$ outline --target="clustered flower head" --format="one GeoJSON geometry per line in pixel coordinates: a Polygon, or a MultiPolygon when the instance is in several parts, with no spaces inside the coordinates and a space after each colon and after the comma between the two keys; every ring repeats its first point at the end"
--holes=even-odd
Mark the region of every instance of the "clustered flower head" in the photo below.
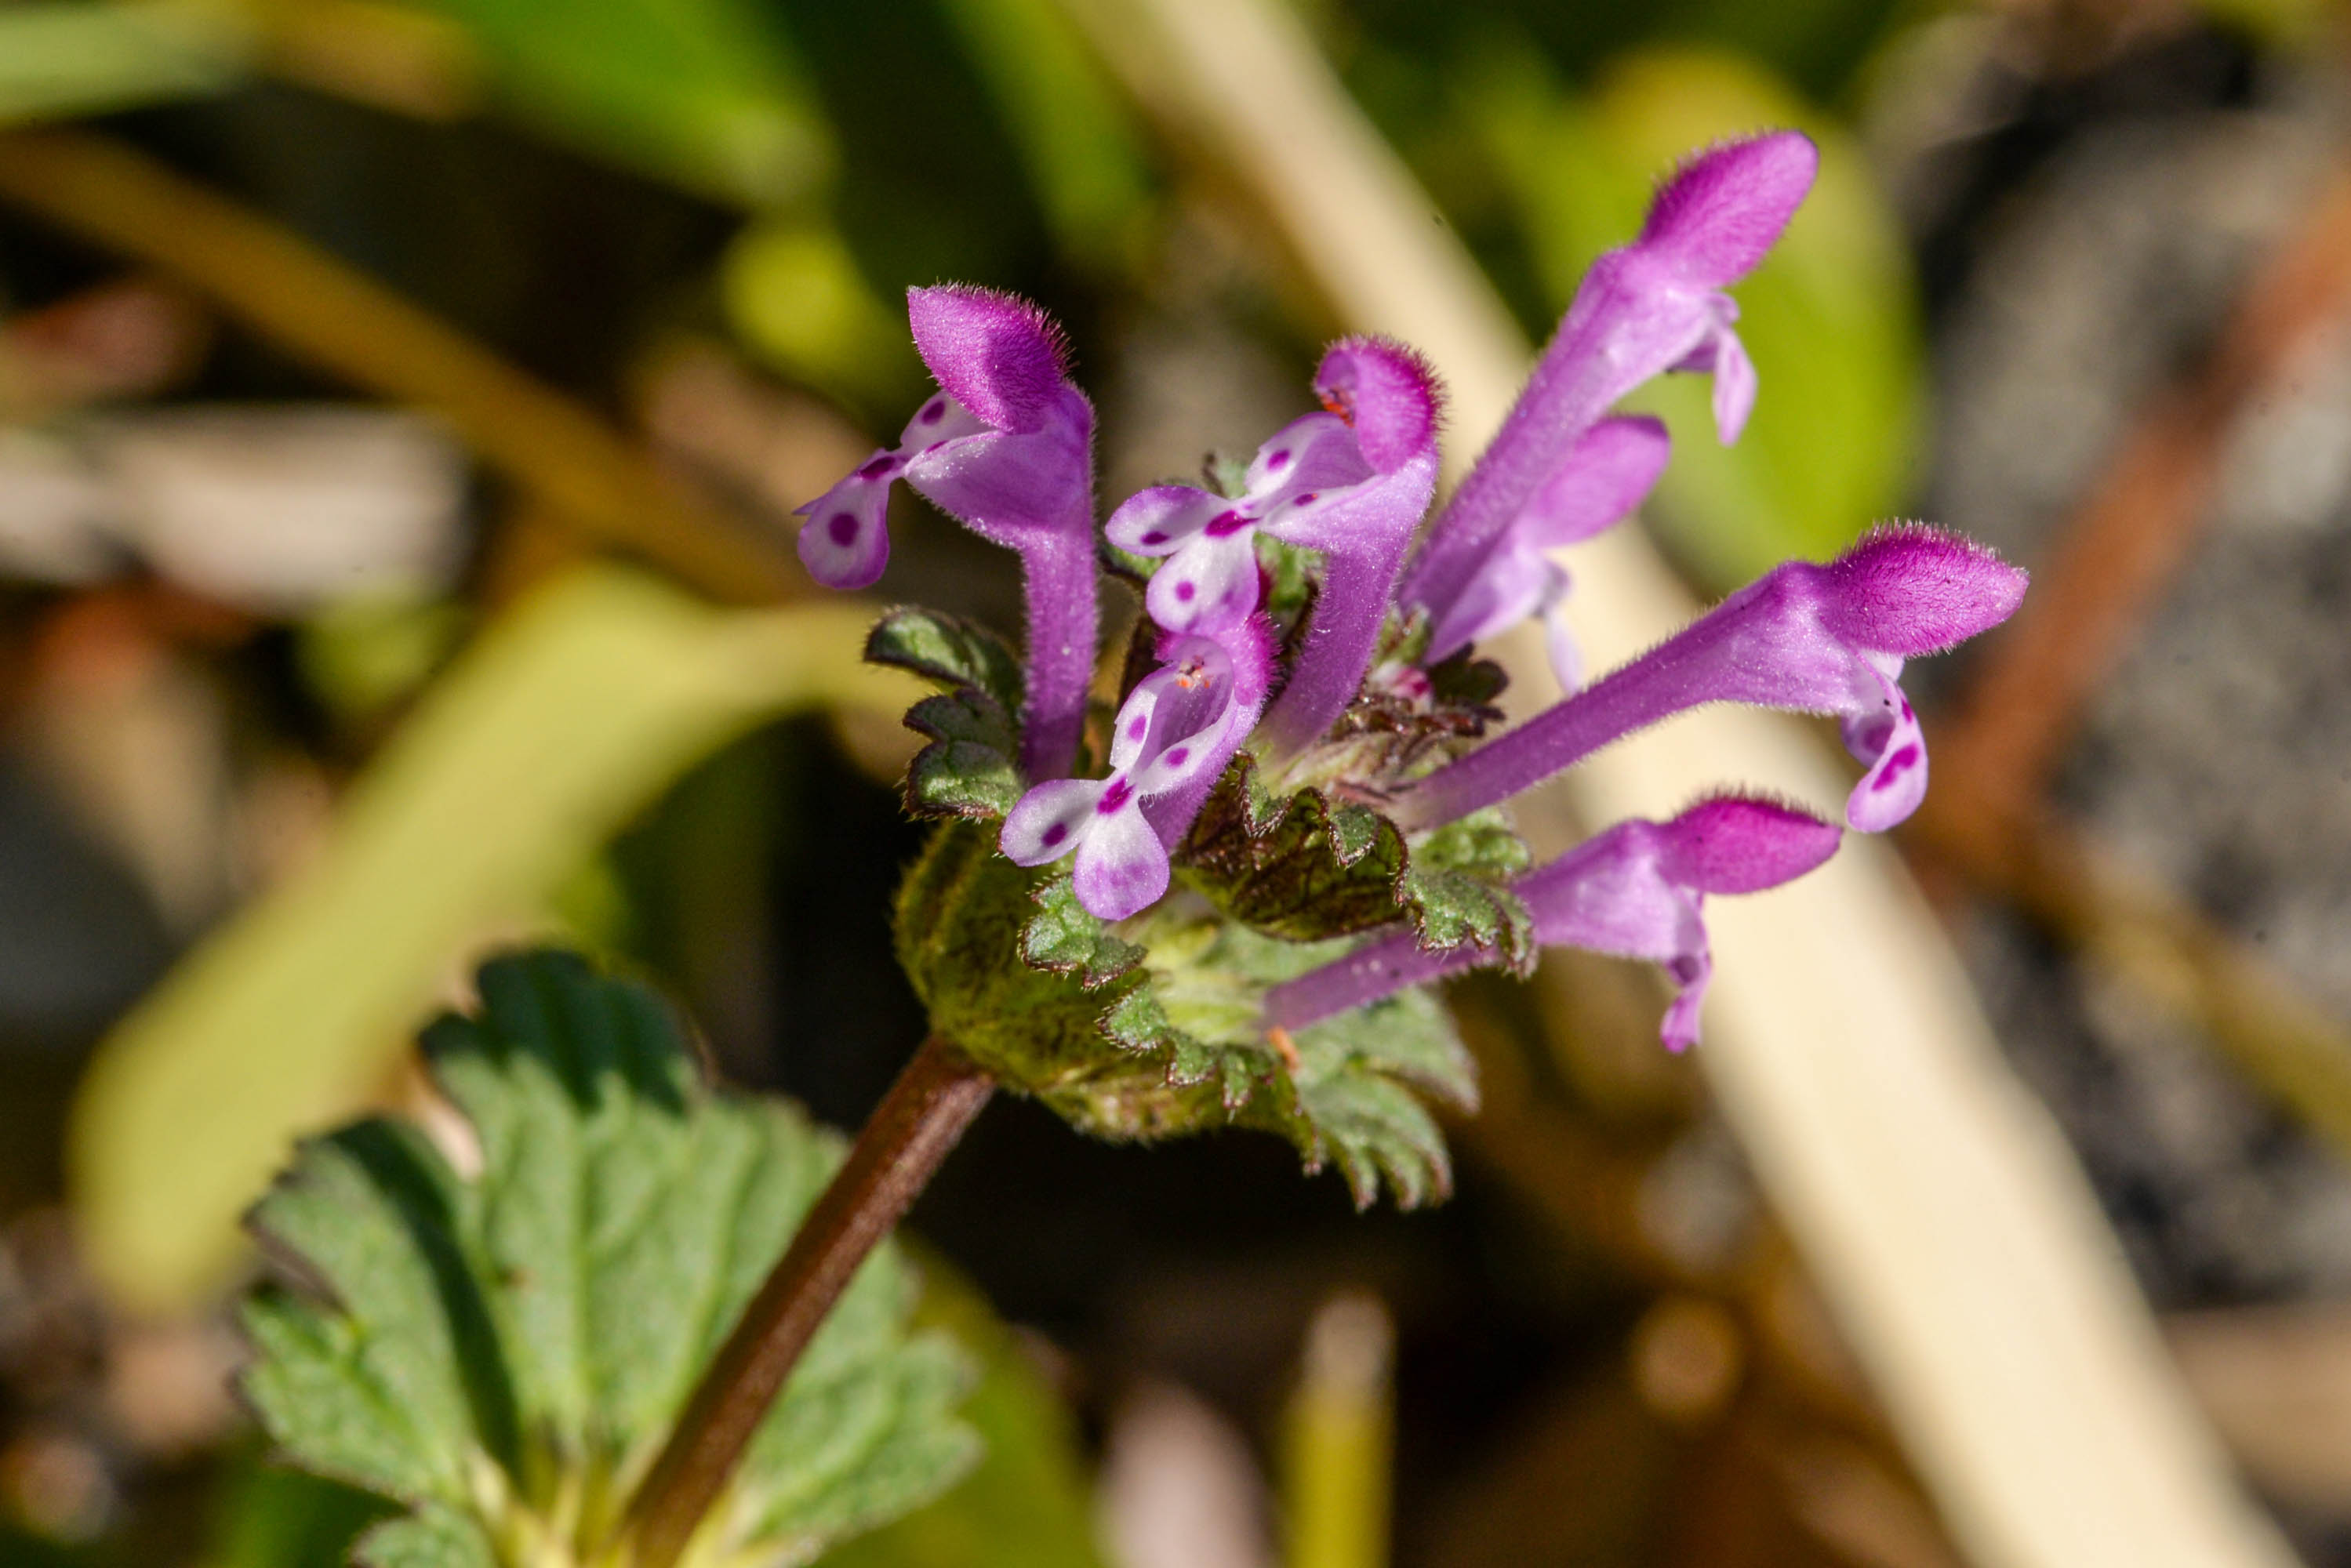
{"type": "MultiPolygon", "coordinates": [[[[1150,573],[1143,593],[1156,664],[1125,690],[1106,732],[1102,777],[1075,778],[1096,651],[1092,408],[1072,383],[1059,331],[1025,301],[958,285],[909,291],[914,340],[940,387],[901,437],[809,507],[799,552],[818,580],[842,589],[871,585],[885,567],[888,487],[900,479],[1023,562],[1029,620],[1019,749],[1027,789],[1001,823],[1000,852],[1023,867],[1073,858],[1076,898],[1102,921],[1130,920],[1166,898],[1203,804],[1238,765],[1274,789],[1311,784],[1382,814],[1413,843],[1541,782],[1616,739],[1694,706],[1726,701],[1832,716],[1865,772],[1845,805],[1847,826],[1880,832],[1917,809],[1928,782],[1924,737],[1898,682],[1905,660],[1947,648],[2002,621],[2021,601],[2025,575],[1979,546],[1921,526],[1880,528],[1835,561],[1783,563],[1646,654],[1587,684],[1565,617],[1569,580],[1548,552],[1601,532],[1637,509],[1670,457],[1668,434],[1656,420],[1610,413],[1622,396],[1660,372],[1710,372],[1718,438],[1736,441],[1759,392],[1727,290],[1763,258],[1812,185],[1817,152],[1802,134],[1780,131],[1719,146],[1690,161],[1663,186],[1636,240],[1596,261],[1499,432],[1432,522],[1442,396],[1431,370],[1413,350],[1379,338],[1347,339],[1327,350],[1312,379],[1321,405],[1270,436],[1229,493],[1181,484],[1144,488],[1111,512],[1102,537],[1150,573]],[[1483,641],[1540,616],[1565,698],[1482,746],[1473,726],[1433,747],[1351,747],[1369,719],[1422,707],[1483,641]],[[1311,592],[1278,608],[1272,568],[1288,551],[1310,563],[1311,592]]],[[[1661,963],[1679,988],[1662,1032],[1675,1049],[1694,1041],[1711,962],[1702,917],[1705,896],[1760,892],[1804,873],[1834,853],[1840,829],[1792,806],[1727,793],[1662,822],[1626,821],[1508,883],[1539,939],[1661,963]]],[[[1402,925],[1265,995],[1264,1026],[1292,1030],[1500,955],[1476,943],[1434,947],[1402,925]]]]}

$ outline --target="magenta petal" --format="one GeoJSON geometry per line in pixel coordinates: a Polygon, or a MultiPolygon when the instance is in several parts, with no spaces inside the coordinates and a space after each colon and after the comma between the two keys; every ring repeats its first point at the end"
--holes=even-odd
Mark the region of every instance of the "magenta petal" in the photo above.
{"type": "Polygon", "coordinates": [[[1956,534],[1918,524],[1881,527],[1824,570],[1836,590],[1823,617],[1833,631],[1854,643],[1907,658],[1943,651],[2004,621],[2019,605],[2029,581],[2026,572],[2003,561],[1989,549],[1956,534]]]}
{"type": "Polygon", "coordinates": [[[1131,800],[1116,810],[1097,812],[1075,858],[1074,889],[1081,904],[1098,918],[1112,921],[1123,920],[1152,905],[1165,893],[1170,882],[1170,864],[1165,846],[1136,804],[1131,800]]]}
{"type": "Polygon", "coordinates": [[[1252,527],[1245,526],[1221,538],[1204,531],[1177,551],[1154,574],[1146,591],[1146,607],[1155,622],[1172,632],[1208,632],[1239,623],[1257,609],[1260,584],[1252,527]]]}
{"type": "Polygon", "coordinates": [[[1008,431],[1034,431],[1045,423],[1068,374],[1066,343],[1057,325],[1037,306],[1010,294],[958,284],[908,289],[909,320],[919,353],[941,387],[990,426],[1008,431]]]}
{"type": "MultiPolygon", "coordinates": [[[[1456,601],[1572,444],[1618,399],[1651,377],[1681,364],[1723,329],[1729,303],[1719,290],[1759,261],[1809,188],[1817,156],[1805,138],[1789,131],[1718,149],[1687,166],[1660,193],[1640,239],[1595,261],[1517,402],[1435,524],[1405,578],[1405,602],[1439,609],[1456,601]]],[[[1742,353],[1720,395],[1719,426],[1734,434],[1745,416],[1740,402],[1752,391],[1742,353]]]]}
{"type": "Polygon", "coordinates": [[[1868,768],[1848,797],[1846,820],[1857,831],[1882,832],[1907,819],[1922,801],[1928,786],[1928,766],[1922,727],[1893,675],[1872,661],[1867,669],[1865,705],[1859,714],[1844,718],[1841,728],[1849,751],[1868,768]]]}
{"type": "Polygon", "coordinates": [[[1479,642],[1498,634],[1538,611],[1553,570],[1541,554],[1508,540],[1479,575],[1471,579],[1461,594],[1433,622],[1424,664],[1434,664],[1479,642]]]}
{"type": "Polygon", "coordinates": [[[1833,855],[1842,837],[1839,829],[1798,807],[1766,799],[1728,794],[1704,800],[1682,812],[1662,830],[1661,865],[1670,879],[1707,894],[1749,894],[1780,885],[1817,868],[1833,855]]]}
{"type": "Polygon", "coordinates": [[[1702,943],[1696,951],[1676,956],[1664,966],[1676,986],[1676,993],[1661,1021],[1660,1038],[1669,1051],[1678,1053],[1698,1043],[1700,1038],[1699,1019],[1713,966],[1709,949],[1702,943]]]}
{"type": "Polygon", "coordinates": [[[1363,458],[1380,473],[1393,473],[1435,445],[1443,395],[1433,369],[1415,350],[1383,337],[1343,340],[1325,351],[1313,382],[1318,394],[1352,426],[1363,458]]]}
{"type": "Polygon", "coordinates": [[[1639,246],[1672,261],[1692,281],[1715,289],[1729,286],[1758,265],[1784,229],[1813,184],[1818,170],[1818,148],[1801,132],[1783,131],[1718,146],[1686,162],[1667,183],[1654,201],[1640,237],[1639,246]]]}
{"type": "Polygon", "coordinates": [[[1543,622],[1547,657],[1563,695],[1571,695],[1582,688],[1585,679],[1585,667],[1580,646],[1565,612],[1570,580],[1564,570],[1546,561],[1548,576],[1535,610],[1543,622]]]}
{"type": "Polygon", "coordinates": [[[853,591],[870,586],[883,575],[890,554],[886,517],[890,486],[899,469],[893,454],[878,453],[873,460],[799,510],[809,518],[799,534],[797,548],[802,563],[816,580],[829,588],[853,591]]]}
{"type": "Polygon", "coordinates": [[[1437,474],[1437,435],[1442,397],[1433,374],[1419,356],[1384,339],[1351,339],[1332,347],[1317,371],[1316,389],[1348,422],[1374,476],[1331,497],[1296,496],[1290,512],[1265,524],[1277,538],[1321,550],[1325,561],[1320,588],[1285,690],[1267,718],[1266,734],[1275,757],[1294,753],[1323,736],[1358,694],[1385,621],[1410,541],[1433,494],[1437,474]]]}
{"type": "MultiPolygon", "coordinates": [[[[1196,714],[1182,743],[1167,746],[1147,778],[1137,775],[1144,796],[1144,811],[1165,846],[1181,841],[1219,776],[1255,728],[1269,695],[1273,670],[1274,633],[1263,616],[1252,616],[1237,625],[1219,630],[1213,639],[1223,665],[1221,704],[1211,719],[1205,714],[1196,714]],[[1179,749],[1188,754],[1179,762],[1174,755],[1179,749]]],[[[1170,637],[1163,639],[1159,653],[1179,669],[1202,639],[1170,637]]],[[[1170,723],[1165,733],[1176,735],[1178,727],[1170,723]]]]}
{"type": "Polygon", "coordinates": [[[1531,614],[1545,613],[1555,668],[1569,692],[1581,684],[1581,661],[1559,609],[1567,589],[1564,572],[1541,557],[1541,550],[1579,542],[1609,528],[1636,508],[1653,488],[1670,454],[1670,437],[1661,422],[1646,416],[1621,416],[1600,421],[1580,439],[1518,518],[1499,536],[1483,566],[1467,577],[1447,603],[1418,602],[1432,614],[1432,632],[1424,662],[1438,662],[1465,647],[1499,634],[1531,614]]]}
{"type": "Polygon", "coordinates": [[[1040,784],[1029,789],[1005,819],[999,835],[999,850],[1018,865],[1031,866],[1046,863],[1071,852],[1086,837],[1106,784],[1103,780],[1061,779],[1040,784]]]}
{"type": "Polygon", "coordinates": [[[1183,485],[1147,487],[1132,496],[1111,515],[1104,530],[1112,544],[1130,552],[1149,557],[1168,556],[1200,532],[1213,519],[1232,509],[1234,503],[1203,490],[1183,485]]]}
{"type": "Polygon", "coordinates": [[[1758,392],[1758,375],[1736,332],[1726,325],[1718,332],[1713,367],[1712,410],[1720,443],[1728,446],[1737,442],[1753,408],[1758,392]]]}
{"type": "MultiPolygon", "coordinates": [[[[906,481],[933,503],[995,544],[1018,550],[1037,533],[1073,529],[1080,510],[1091,512],[1091,411],[1074,391],[1056,419],[1037,431],[1020,433],[992,431],[946,440],[909,455],[904,465],[906,481]]],[[[1092,519],[1087,516],[1083,531],[1091,538],[1092,519]]]]}
{"type": "Polygon", "coordinates": [[[1654,488],[1670,456],[1670,436],[1662,422],[1649,416],[1619,416],[1599,421],[1576,443],[1559,467],[1536,494],[1512,529],[1545,549],[1574,544],[1604,531],[1635,510],[1654,488]]]}
{"type": "Polygon", "coordinates": [[[1341,488],[1360,483],[1374,472],[1359,447],[1353,430],[1337,413],[1318,411],[1291,421],[1260,445],[1245,476],[1245,489],[1255,513],[1261,516],[1303,493],[1341,488]]]}
{"type": "Polygon", "coordinates": [[[945,441],[909,458],[905,476],[919,492],[987,539],[1020,554],[1023,568],[1027,668],[1021,737],[1023,768],[1032,779],[1065,775],[1075,757],[1096,650],[1096,559],[1092,515],[1092,408],[1081,394],[1066,383],[1056,390],[1040,426],[1025,433],[994,431],[945,441]]]}

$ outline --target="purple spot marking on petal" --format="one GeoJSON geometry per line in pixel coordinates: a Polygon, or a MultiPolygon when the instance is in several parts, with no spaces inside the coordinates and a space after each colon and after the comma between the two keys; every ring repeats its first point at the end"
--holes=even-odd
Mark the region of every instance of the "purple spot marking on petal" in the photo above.
{"type": "Polygon", "coordinates": [[[1171,766],[1180,767],[1187,760],[1190,754],[1188,747],[1179,747],[1167,753],[1165,760],[1171,766]]]}
{"type": "Polygon", "coordinates": [[[1139,541],[1144,547],[1155,546],[1165,543],[1168,537],[1164,531],[1154,529],[1141,535],[1139,541]]]}
{"type": "Polygon", "coordinates": [[[1113,813],[1123,807],[1133,796],[1132,787],[1123,777],[1112,780],[1097,801],[1096,813],[1106,815],[1113,813]]]}
{"type": "Polygon", "coordinates": [[[1922,754],[1918,746],[1913,743],[1904,746],[1887,758],[1878,777],[1871,785],[1872,792],[1880,792],[1891,787],[1900,776],[1919,761],[1922,754]]]}
{"type": "Polygon", "coordinates": [[[1207,537],[1220,538],[1228,537],[1251,525],[1252,520],[1236,509],[1226,511],[1207,524],[1204,530],[1207,537]]]}
{"type": "Polygon", "coordinates": [[[1296,497],[1293,506],[1301,508],[1312,505],[1318,500],[1318,492],[1308,492],[1296,497]]]}
{"type": "Polygon", "coordinates": [[[1061,822],[1054,822],[1046,829],[1042,835],[1042,843],[1049,848],[1057,846],[1067,838],[1070,831],[1069,824],[1061,822]]]}
{"type": "Polygon", "coordinates": [[[895,460],[889,455],[879,455],[858,470],[858,477],[870,481],[880,478],[890,472],[895,460]]]}
{"type": "Polygon", "coordinates": [[[1141,739],[1145,734],[1148,725],[1147,717],[1137,716],[1129,727],[1128,734],[1131,738],[1141,739]]]}
{"type": "Polygon", "coordinates": [[[921,423],[927,425],[936,423],[946,413],[946,401],[943,396],[932,400],[921,412],[918,417],[921,423]]]}
{"type": "Polygon", "coordinates": [[[1267,462],[1269,472],[1277,472],[1287,465],[1292,454],[1287,449],[1281,449],[1269,455],[1267,462]]]}
{"type": "Polygon", "coordinates": [[[1186,580],[1177,582],[1176,589],[1176,597],[1181,601],[1189,602],[1196,597],[1197,590],[1194,582],[1186,580]]]}
{"type": "Polygon", "coordinates": [[[1907,701],[1906,696],[1898,700],[1902,717],[1906,722],[1912,721],[1915,717],[1911,706],[1907,701]]]}
{"type": "Polygon", "coordinates": [[[830,537],[835,544],[845,548],[855,540],[860,530],[859,519],[853,513],[843,511],[833,515],[827,527],[830,537]]]}

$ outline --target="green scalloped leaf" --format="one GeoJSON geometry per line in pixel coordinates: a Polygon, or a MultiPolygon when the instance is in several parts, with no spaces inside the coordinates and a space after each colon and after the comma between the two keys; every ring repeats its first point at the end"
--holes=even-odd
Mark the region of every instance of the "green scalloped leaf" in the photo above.
{"type": "Polygon", "coordinates": [[[1097,989],[1132,970],[1143,959],[1144,950],[1112,934],[1107,924],[1085,909],[1077,898],[1071,876],[1058,873],[1035,890],[1032,898],[1038,908],[1021,930],[1021,957],[1029,967],[1076,978],[1088,990],[1097,989]]]}
{"type": "Polygon", "coordinates": [[[1176,858],[1185,881],[1224,914],[1259,932],[1294,941],[1311,941],[1367,931],[1399,919],[1398,894],[1407,858],[1404,839],[1389,821],[1362,806],[1331,800],[1319,789],[1302,789],[1284,800],[1269,800],[1256,781],[1254,761],[1244,755],[1214,788],[1176,858]]]}
{"type": "Polygon", "coordinates": [[[1385,818],[1364,807],[1307,788],[1283,799],[1269,795],[1246,756],[1220,780],[1178,852],[1185,880],[1220,911],[1259,933],[1295,941],[1315,941],[1408,921],[1423,943],[1435,948],[1473,945],[1494,948],[1516,969],[1531,967],[1537,950],[1531,914],[1507,883],[1529,864],[1529,854],[1501,813],[1490,810],[1437,830],[1412,847],[1385,818]]]}
{"type": "Polygon", "coordinates": [[[1025,786],[1017,764],[1018,734],[1009,714],[992,696],[972,686],[955,693],[924,698],[904,716],[904,726],[933,741],[911,760],[903,790],[907,810],[916,816],[1001,820],[1018,800],[1025,786]]]}
{"type": "Polygon", "coordinates": [[[1423,1101],[1431,1100],[1468,1111],[1478,1103],[1474,1064],[1441,1004],[1425,990],[1409,991],[1298,1032],[1286,1052],[1264,1033],[1259,1018],[1266,988],[1344,955],[1349,943],[1285,943],[1212,920],[1162,921],[1152,936],[1145,980],[1105,1017],[1104,1032],[1123,1048],[1159,1063],[1172,1081],[1214,1087],[1226,1121],[1282,1135],[1299,1148],[1310,1173],[1337,1165],[1359,1207],[1374,1202],[1384,1180],[1401,1207],[1412,1207],[1449,1195],[1452,1171],[1441,1132],[1423,1101]]]}
{"type": "Polygon", "coordinates": [[[1437,829],[1414,847],[1398,894],[1420,942],[1434,948],[1471,945],[1496,949],[1507,964],[1522,974],[1530,972],[1540,951],[1531,913],[1507,883],[1528,867],[1532,857],[1500,811],[1489,808],[1437,829]]]}
{"type": "MultiPolygon", "coordinates": [[[[377,1117],[307,1144],[250,1221],[288,1276],[248,1299],[243,1319],[256,1353],[242,1387],[275,1442],[292,1463],[405,1504],[411,1511],[370,1531],[357,1553],[371,1568],[479,1568],[559,1551],[582,1565],[610,1563],[614,1521],[700,1373],[839,1162],[841,1142],[783,1103],[713,1092],[688,1054],[674,1013],[643,987],[600,977],[574,955],[538,953],[495,960],[479,972],[479,1013],[437,1019],[423,1040],[434,1078],[472,1130],[467,1176],[417,1126],[377,1117]]],[[[975,1459],[976,1440],[955,1415],[971,1374],[966,1356],[942,1334],[907,1332],[916,1285],[888,1244],[854,1278],[761,1428],[717,1511],[741,1560],[806,1562],[830,1543],[902,1515],[949,1486],[975,1459]]]]}
{"type": "Polygon", "coordinates": [[[915,817],[1001,819],[1018,800],[1025,786],[1017,763],[1019,740],[1015,718],[1022,699],[1023,676],[1018,658],[1001,638],[977,624],[946,613],[904,606],[887,611],[868,635],[863,656],[871,663],[903,669],[943,684],[946,690],[916,703],[904,716],[906,727],[932,741],[911,761],[903,790],[906,810],[915,817]]]}
{"type": "Polygon", "coordinates": [[[897,667],[938,682],[950,689],[970,686],[987,694],[1006,712],[1017,712],[1022,700],[1023,677],[1020,661],[1007,643],[994,632],[961,617],[917,607],[898,605],[886,611],[869,634],[864,655],[869,662],[897,667]]]}
{"type": "MultiPolygon", "coordinates": [[[[1474,1104],[1475,1073],[1439,1003],[1421,991],[1387,999],[1301,1032],[1288,1046],[1267,1034],[1260,1019],[1267,988],[1344,955],[1348,941],[1299,942],[1260,934],[1179,898],[1113,930],[1079,905],[1068,874],[1023,871],[995,852],[992,835],[974,823],[944,826],[902,885],[897,910],[899,955],[938,1032],[963,1049],[1009,1089],[1039,1098],[1084,1133],[1116,1140],[1153,1140],[1239,1124],[1288,1137],[1313,1170],[1336,1164],[1360,1204],[1372,1202],[1384,1181],[1407,1207],[1446,1195],[1452,1178],[1441,1135],[1423,1100],[1474,1104]]],[[[1473,868],[1512,864],[1506,844],[1474,827],[1447,840],[1431,877],[1469,879],[1473,868]]],[[[1318,828],[1374,862],[1395,831],[1368,811],[1345,806],[1317,817],[1318,828]]],[[[1384,877],[1379,884],[1383,925],[1399,916],[1384,877]]]]}

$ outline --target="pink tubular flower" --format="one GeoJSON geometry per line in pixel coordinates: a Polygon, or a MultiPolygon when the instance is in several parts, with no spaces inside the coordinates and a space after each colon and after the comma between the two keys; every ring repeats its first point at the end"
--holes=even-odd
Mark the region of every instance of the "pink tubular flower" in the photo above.
{"type": "Polygon", "coordinates": [[[1428,776],[1399,800],[1390,814],[1407,830],[1433,827],[1514,795],[1612,742],[1680,710],[1724,700],[1837,716],[1847,746],[1868,769],[1847,800],[1847,821],[1857,830],[1877,832],[1914,811],[1926,789],[1927,761],[1920,726],[1896,683],[1904,659],[1946,649],[2005,620],[2022,599],[2027,576],[1987,549],[1953,535],[1915,525],[1878,529],[1842,558],[1825,565],[1792,561],[1772,570],[1656,648],[1468,756],[1428,776]]]}
{"type": "Polygon", "coordinates": [[[1569,574],[1543,553],[1597,535],[1634,511],[1652,490],[1668,458],[1671,442],[1662,423],[1642,415],[1603,419],[1587,431],[1523,511],[1499,538],[1483,570],[1468,580],[1459,597],[1441,608],[1431,607],[1431,633],[1423,662],[1432,665],[1535,614],[1543,617],[1551,662],[1562,687],[1572,693],[1583,684],[1582,659],[1563,614],[1569,574]]]}
{"type": "Polygon", "coordinates": [[[1402,601],[1441,615],[1470,595],[1510,530],[1575,444],[1619,398],[1656,374],[1673,370],[1712,371],[1717,433],[1726,444],[1737,439],[1755,400],[1757,376],[1732,329],[1737,307],[1722,291],[1759,264],[1810,188],[1817,168],[1817,149],[1799,132],[1781,131],[1718,147],[1691,161],[1661,189],[1635,243],[1598,258],[1504,424],[1438,519],[1405,576],[1402,601]]]}
{"type": "Polygon", "coordinates": [[[1005,819],[998,846],[1017,864],[1034,867],[1075,852],[1075,893],[1082,905],[1101,919],[1120,920],[1138,913],[1164,895],[1171,878],[1168,850],[1187,830],[1207,791],[1253,728],[1263,708],[1271,673],[1270,628],[1252,619],[1213,636],[1168,632],[1158,648],[1164,665],[1136,684],[1115,717],[1106,779],[1059,779],[1032,787],[1005,819]]]}
{"type": "MultiPolygon", "coordinates": [[[[1828,860],[1838,843],[1840,830],[1801,810],[1767,800],[1729,796],[1703,801],[1664,824],[1639,820],[1620,823],[1551,862],[1517,879],[1512,887],[1532,911],[1539,941],[1663,964],[1679,989],[1661,1025],[1665,1044],[1678,1051],[1698,1040],[1698,1014],[1712,969],[1702,911],[1704,896],[1759,892],[1792,881],[1828,860]]],[[[1499,960],[1493,950],[1473,946],[1431,952],[1422,948],[1408,929],[1373,941],[1344,958],[1271,988],[1263,1015],[1267,1024],[1294,1030],[1413,985],[1499,960]]]]}
{"type": "Polygon", "coordinates": [[[831,588],[862,589],[879,580],[888,559],[886,512],[890,485],[901,478],[982,537],[1021,555],[1027,614],[1027,685],[1022,717],[1022,766],[1032,779],[1065,775],[1075,754],[1096,642],[1091,404],[1068,378],[1065,346],[1058,328],[1037,308],[1015,297],[960,285],[909,289],[909,317],[917,348],[942,390],[917,411],[896,448],[882,451],[799,512],[810,518],[799,536],[799,554],[812,576],[831,588]]]}
{"type": "Polygon", "coordinates": [[[1267,724],[1277,754],[1309,744],[1333,722],[1355,695],[1370,662],[1413,529],[1428,505],[1436,480],[1439,395],[1433,375],[1416,354],[1384,339],[1353,339],[1332,346],[1318,367],[1313,385],[1328,409],[1291,422],[1259,448],[1237,500],[1181,485],[1140,491],[1114,512],[1105,529],[1113,542],[1133,553],[1170,558],[1151,581],[1145,606],[1159,625],[1175,631],[1212,632],[1256,612],[1259,591],[1256,531],[1323,553],[1323,582],[1287,686],[1267,724]]]}

